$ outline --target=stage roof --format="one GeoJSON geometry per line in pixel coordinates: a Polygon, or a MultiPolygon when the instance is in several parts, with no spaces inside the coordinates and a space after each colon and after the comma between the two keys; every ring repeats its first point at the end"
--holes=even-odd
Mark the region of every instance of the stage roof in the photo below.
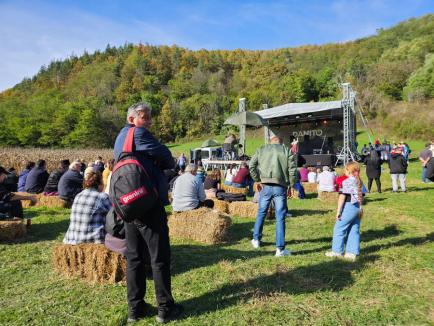
{"type": "Polygon", "coordinates": [[[259,111],[254,112],[263,118],[268,119],[278,118],[295,115],[301,114],[312,113],[331,110],[338,109],[342,108],[342,103],[339,99],[338,101],[319,102],[301,103],[290,103],[259,111]]]}

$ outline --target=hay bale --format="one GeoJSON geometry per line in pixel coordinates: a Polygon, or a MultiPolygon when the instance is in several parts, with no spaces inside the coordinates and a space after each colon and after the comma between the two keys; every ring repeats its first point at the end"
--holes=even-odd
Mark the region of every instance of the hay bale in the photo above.
{"type": "Polygon", "coordinates": [[[212,198],[214,199],[210,199],[214,202],[214,206],[213,209],[225,214],[229,213],[228,208],[229,203],[223,200],[218,200],[220,199],[212,198]]]}
{"type": "MultiPolygon", "coordinates": [[[[65,201],[61,199],[57,196],[46,196],[41,193],[42,194],[31,194],[22,192],[18,192],[15,194],[24,195],[32,195],[36,196],[37,200],[37,202],[34,206],[35,207],[61,208],[68,208],[69,204],[65,201]]],[[[30,200],[21,200],[23,208],[27,208],[33,206],[32,204],[30,200]]]]}
{"type": "Polygon", "coordinates": [[[303,182],[302,185],[304,187],[305,193],[317,193],[318,191],[318,184],[316,183],[303,182]]]}
{"type": "Polygon", "coordinates": [[[54,269],[59,273],[69,278],[80,278],[92,283],[106,283],[113,284],[119,282],[124,282],[126,279],[126,262],[123,256],[107,249],[103,244],[95,244],[88,243],[79,245],[59,244],[53,248],[53,259],[54,269]]]}
{"type": "Polygon", "coordinates": [[[228,206],[229,215],[234,216],[247,217],[252,218],[256,218],[257,213],[258,209],[258,204],[250,201],[234,201],[236,202],[231,202],[228,206]]]}
{"type": "Polygon", "coordinates": [[[203,207],[198,209],[184,212],[179,212],[171,214],[169,217],[168,223],[170,232],[170,236],[176,238],[192,240],[208,244],[215,244],[223,242],[226,240],[229,228],[231,224],[231,220],[229,216],[218,211],[203,207]]]}
{"type": "Polygon", "coordinates": [[[338,198],[339,194],[338,192],[329,192],[319,191],[318,193],[318,197],[321,201],[326,202],[333,203],[337,203],[338,198]]]}
{"type": "Polygon", "coordinates": [[[248,193],[248,188],[238,188],[226,185],[224,184],[225,183],[221,184],[221,189],[225,191],[225,192],[232,193],[239,193],[247,195],[248,193]]]}
{"type": "Polygon", "coordinates": [[[0,221],[0,240],[4,241],[8,241],[15,240],[22,237],[26,235],[26,230],[27,232],[26,226],[23,220],[19,219],[21,220],[8,220],[0,221]]]}

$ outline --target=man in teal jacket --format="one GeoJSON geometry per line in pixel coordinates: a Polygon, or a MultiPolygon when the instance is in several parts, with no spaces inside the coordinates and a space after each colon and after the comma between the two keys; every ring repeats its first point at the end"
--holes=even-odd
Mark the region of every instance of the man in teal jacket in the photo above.
{"type": "Polygon", "coordinates": [[[270,144],[261,146],[256,152],[250,162],[249,167],[251,176],[257,182],[261,182],[258,186],[258,191],[260,191],[259,204],[253,235],[252,244],[254,248],[259,248],[262,234],[264,220],[270,204],[273,199],[274,203],[276,220],[276,256],[289,256],[290,252],[285,247],[285,219],[287,212],[287,188],[296,182],[297,170],[296,158],[286,146],[282,144],[282,138],[275,136],[270,139],[270,144]]]}

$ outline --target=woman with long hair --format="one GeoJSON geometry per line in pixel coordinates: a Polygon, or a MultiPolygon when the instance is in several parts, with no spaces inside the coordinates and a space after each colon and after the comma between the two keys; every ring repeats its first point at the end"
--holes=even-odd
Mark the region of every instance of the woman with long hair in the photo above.
{"type": "Polygon", "coordinates": [[[333,232],[332,251],[326,253],[326,256],[331,257],[342,257],[354,261],[360,253],[360,222],[362,215],[362,182],[360,178],[360,165],[356,162],[349,162],[345,168],[345,173],[348,178],[342,182],[342,188],[339,194],[336,217],[336,221],[333,232]]]}
{"type": "Polygon", "coordinates": [[[369,154],[365,159],[364,162],[366,165],[366,174],[368,178],[368,190],[370,193],[373,180],[375,180],[377,188],[377,192],[381,194],[381,183],[380,179],[381,175],[381,159],[376,150],[371,150],[369,154]]]}

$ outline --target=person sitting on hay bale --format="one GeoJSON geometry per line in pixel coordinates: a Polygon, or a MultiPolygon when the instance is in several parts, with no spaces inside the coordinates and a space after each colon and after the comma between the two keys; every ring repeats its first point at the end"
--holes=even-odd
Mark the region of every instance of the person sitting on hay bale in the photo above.
{"type": "Polygon", "coordinates": [[[82,191],[83,187],[83,177],[80,172],[81,172],[82,163],[77,160],[70,164],[69,170],[65,172],[62,176],[59,181],[58,188],[59,198],[68,202],[72,203],[76,195],[82,191]]]}
{"type": "Polygon", "coordinates": [[[26,192],[31,193],[37,194],[43,192],[49,176],[48,172],[46,170],[46,161],[41,159],[37,161],[35,166],[29,173],[26,179],[25,190],[26,192]]]}
{"type": "Polygon", "coordinates": [[[4,214],[6,218],[24,218],[22,206],[20,200],[30,200],[34,206],[36,204],[37,200],[36,196],[32,195],[21,195],[12,193],[5,185],[4,182],[7,177],[7,170],[0,166],[0,213],[4,214]]]}
{"type": "Polygon", "coordinates": [[[198,208],[204,206],[211,208],[213,208],[213,200],[207,200],[203,184],[196,179],[197,166],[194,164],[189,164],[186,168],[184,173],[178,177],[175,181],[173,188],[172,195],[173,198],[172,203],[173,210],[176,212],[180,212],[197,209],[198,208]]]}
{"type": "Polygon", "coordinates": [[[90,172],[84,180],[84,190],[77,195],[74,200],[71,211],[70,224],[63,240],[64,244],[96,243],[104,243],[105,233],[105,219],[107,214],[111,207],[111,203],[107,194],[103,192],[102,175],[98,172],[90,172]]]}
{"type": "Polygon", "coordinates": [[[102,173],[104,189],[108,189],[109,187],[109,180],[111,176],[112,171],[114,167],[114,163],[115,163],[114,159],[110,159],[105,165],[105,168],[103,172],[102,173]]]}
{"type": "Polygon", "coordinates": [[[297,166],[295,156],[287,147],[283,145],[280,137],[273,136],[270,140],[270,144],[264,145],[259,148],[251,159],[249,168],[252,176],[255,181],[260,182],[257,186],[260,193],[259,204],[253,235],[252,244],[253,248],[259,248],[262,235],[264,220],[271,202],[274,201],[276,224],[276,256],[278,257],[291,255],[289,251],[285,249],[285,219],[288,211],[287,204],[287,187],[292,185],[297,181],[296,176],[297,166]]]}
{"type": "Polygon", "coordinates": [[[317,183],[317,174],[314,167],[309,167],[308,170],[309,170],[308,175],[308,183],[317,183]]]}
{"type": "Polygon", "coordinates": [[[221,188],[221,173],[219,169],[214,169],[211,174],[206,177],[205,180],[204,185],[205,193],[207,198],[216,198],[216,194],[221,188]]]}
{"type": "Polygon", "coordinates": [[[318,187],[318,191],[323,192],[335,192],[336,190],[335,185],[336,181],[336,177],[334,173],[329,170],[331,169],[327,166],[323,166],[323,172],[319,173],[318,178],[317,176],[318,187]]]}
{"type": "Polygon", "coordinates": [[[18,189],[16,189],[20,192],[25,192],[25,185],[27,177],[29,173],[33,168],[35,166],[35,162],[29,161],[28,161],[24,170],[23,169],[19,175],[18,182],[18,189]]]}
{"type": "Polygon", "coordinates": [[[299,167],[300,178],[300,182],[308,182],[308,175],[309,171],[306,164],[304,165],[300,168],[299,167]]]}
{"type": "Polygon", "coordinates": [[[230,186],[232,185],[233,179],[236,175],[238,173],[238,169],[236,168],[236,164],[231,164],[226,173],[224,184],[230,186]]]}
{"type": "Polygon", "coordinates": [[[54,171],[50,174],[46,185],[44,189],[44,195],[49,196],[57,196],[58,194],[58,186],[60,179],[65,172],[67,171],[70,164],[70,161],[67,159],[60,161],[60,165],[58,169],[54,171]]]}
{"type": "Polygon", "coordinates": [[[244,188],[248,187],[249,192],[248,193],[249,196],[253,196],[253,186],[254,182],[250,175],[249,167],[248,166],[246,162],[242,162],[240,168],[235,176],[232,181],[232,186],[238,188],[244,188]]]}

